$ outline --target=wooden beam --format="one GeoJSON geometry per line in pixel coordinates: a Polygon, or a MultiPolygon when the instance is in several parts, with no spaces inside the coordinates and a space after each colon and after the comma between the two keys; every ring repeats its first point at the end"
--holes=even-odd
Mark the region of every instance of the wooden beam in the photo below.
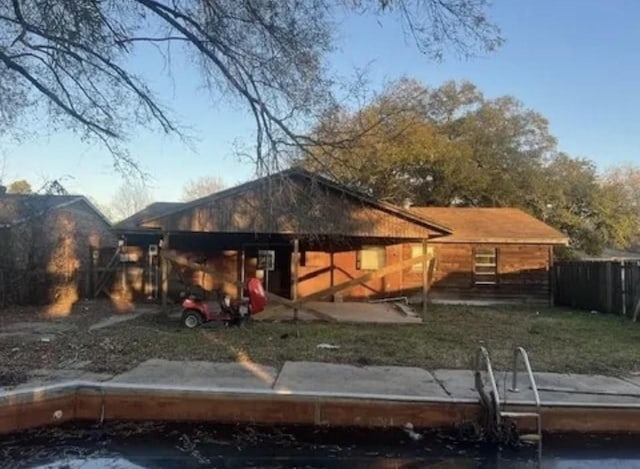
{"type": "Polygon", "coordinates": [[[161,299],[162,309],[166,311],[168,303],[169,275],[169,263],[163,254],[167,250],[169,249],[169,245],[170,237],[168,233],[164,233],[162,240],[162,247],[160,251],[161,255],[161,299]]]}
{"type": "MultiPolygon", "coordinates": [[[[427,307],[429,284],[429,267],[430,261],[428,264],[426,261],[422,263],[422,304],[422,311],[423,317],[426,317],[428,307],[427,307]]],[[[428,250],[428,244],[425,238],[422,243],[422,247],[423,257],[427,256],[428,250]]]]}
{"type": "Polygon", "coordinates": [[[640,298],[636,303],[633,314],[633,322],[637,322],[637,319],[640,314],[640,298]]]}
{"type": "Polygon", "coordinates": [[[96,297],[104,290],[107,295],[109,292],[105,290],[109,278],[111,278],[110,274],[114,273],[115,270],[119,261],[119,257],[121,252],[119,245],[114,254],[107,265],[107,267],[102,271],[102,275],[98,279],[96,283],[94,297],[96,297]]]}
{"type": "Polygon", "coordinates": [[[335,273],[334,272],[335,268],[335,264],[334,253],[332,250],[330,253],[330,286],[333,287],[335,282],[334,281],[334,277],[335,273]]]}
{"type": "Polygon", "coordinates": [[[303,297],[291,302],[291,307],[313,301],[320,300],[333,295],[339,292],[370,281],[376,279],[383,277],[389,274],[409,267],[422,262],[426,264],[430,261],[431,257],[426,251],[422,256],[407,259],[397,263],[386,266],[376,271],[368,273],[356,278],[350,280],[303,297]]]}
{"type": "MultiPolygon", "coordinates": [[[[297,238],[292,241],[293,245],[293,250],[291,258],[291,274],[292,278],[291,287],[291,296],[292,300],[296,301],[298,294],[298,281],[300,257],[299,250],[299,241],[297,238]]],[[[296,333],[299,338],[299,334],[300,336],[298,325],[298,308],[294,306],[293,310],[295,326],[296,326],[296,333]]]]}
{"type": "Polygon", "coordinates": [[[298,294],[299,270],[300,259],[299,246],[299,240],[295,238],[292,242],[293,248],[292,246],[291,267],[291,298],[296,301],[298,294]]]}
{"type": "Polygon", "coordinates": [[[237,297],[240,298],[243,296],[244,290],[244,267],[245,259],[244,248],[241,248],[241,250],[237,250],[236,253],[237,274],[238,278],[237,280],[241,285],[236,285],[237,289],[237,297]]]}

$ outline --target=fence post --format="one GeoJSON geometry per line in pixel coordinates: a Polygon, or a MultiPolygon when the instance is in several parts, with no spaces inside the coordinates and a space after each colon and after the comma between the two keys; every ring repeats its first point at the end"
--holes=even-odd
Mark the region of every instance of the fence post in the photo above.
{"type": "Polygon", "coordinates": [[[606,292],[605,303],[605,312],[610,314],[613,313],[613,298],[614,294],[613,281],[614,281],[613,274],[613,262],[607,262],[605,265],[605,283],[606,287],[605,292],[606,292]]]}
{"type": "Polygon", "coordinates": [[[0,269],[0,308],[2,308],[6,306],[5,302],[6,300],[6,292],[4,280],[4,271],[0,269]]]}

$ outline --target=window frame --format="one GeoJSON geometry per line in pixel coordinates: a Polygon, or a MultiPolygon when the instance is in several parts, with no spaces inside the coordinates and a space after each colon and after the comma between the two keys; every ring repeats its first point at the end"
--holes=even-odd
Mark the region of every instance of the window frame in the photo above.
{"type": "MultiPolygon", "coordinates": [[[[411,244],[410,247],[410,258],[419,257],[424,255],[423,246],[422,244],[411,244]],[[418,250],[419,254],[416,256],[414,256],[414,249],[418,250]]],[[[415,273],[421,273],[423,270],[423,262],[418,263],[414,264],[409,267],[410,272],[415,273]]],[[[436,251],[434,245],[427,245],[427,254],[430,254],[434,259],[436,255],[436,251]]]]}
{"type": "Polygon", "coordinates": [[[386,246],[374,245],[363,245],[356,253],[356,270],[369,271],[375,271],[385,267],[387,264],[387,259],[386,246]],[[376,267],[362,266],[362,255],[364,251],[372,251],[372,250],[378,253],[382,253],[382,256],[378,255],[377,258],[379,262],[382,259],[376,267]]]}
{"type": "Polygon", "coordinates": [[[494,246],[484,246],[480,247],[474,247],[473,252],[473,280],[474,286],[485,286],[489,287],[498,285],[499,281],[499,273],[498,269],[499,263],[499,249],[494,246]],[[478,262],[478,258],[493,258],[493,262],[478,262]],[[478,267],[486,269],[493,269],[493,272],[479,272],[478,267]]]}

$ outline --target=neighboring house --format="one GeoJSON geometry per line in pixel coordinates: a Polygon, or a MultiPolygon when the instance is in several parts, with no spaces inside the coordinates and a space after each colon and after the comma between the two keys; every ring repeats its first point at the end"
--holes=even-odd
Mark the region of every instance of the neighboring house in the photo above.
{"type": "Polygon", "coordinates": [[[95,261],[93,253],[105,248],[113,248],[118,244],[110,223],[99,210],[84,197],[73,195],[9,194],[0,185],[0,305],[12,303],[29,304],[50,304],[59,302],[63,310],[80,298],[91,296],[91,269],[95,261]]]}
{"type": "MultiPolygon", "coordinates": [[[[115,226],[116,232],[125,238],[131,255],[129,268],[136,272],[132,282],[134,293],[146,296],[159,290],[158,262],[148,255],[164,239],[163,247],[182,259],[210,267],[230,278],[240,280],[249,276],[262,276],[269,291],[288,298],[303,297],[381,269],[389,270],[406,260],[423,254],[424,245],[435,260],[427,269],[420,263],[400,269],[337,294],[334,298],[355,299],[380,298],[422,293],[425,278],[432,300],[506,300],[545,302],[550,300],[549,267],[553,260],[552,246],[568,244],[566,236],[533,217],[514,209],[404,208],[372,199],[320,176],[296,169],[291,169],[182,204],[155,204],[115,226]],[[294,254],[294,239],[299,245],[299,262],[294,254]]],[[[235,293],[235,285],[221,284],[206,274],[176,268],[168,289],[179,289],[175,282],[197,283],[207,290],[222,288],[235,293]]]]}

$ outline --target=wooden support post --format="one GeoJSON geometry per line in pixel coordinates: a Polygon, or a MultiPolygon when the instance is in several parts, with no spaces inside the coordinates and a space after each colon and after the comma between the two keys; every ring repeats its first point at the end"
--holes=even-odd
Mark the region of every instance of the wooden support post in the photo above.
{"type": "MultiPolygon", "coordinates": [[[[166,312],[168,304],[169,274],[169,260],[164,257],[161,257],[161,300],[162,310],[166,312]]],[[[162,245],[161,249],[164,251],[169,249],[169,233],[164,233],[162,240],[162,245]]]]}
{"type": "Polygon", "coordinates": [[[330,253],[330,287],[332,287],[335,285],[334,282],[334,274],[335,270],[334,257],[334,253],[332,250],[330,253]]]}
{"type": "Polygon", "coordinates": [[[244,277],[244,265],[245,261],[244,248],[239,249],[241,250],[236,251],[237,271],[237,279],[238,283],[237,288],[237,297],[242,298],[244,291],[244,284],[245,286],[244,277]]]}
{"type": "Polygon", "coordinates": [[[428,244],[425,238],[422,243],[422,251],[423,255],[422,272],[423,276],[422,283],[422,300],[423,304],[422,307],[422,311],[423,317],[426,317],[427,311],[428,292],[429,286],[429,264],[432,260],[427,261],[428,244]]]}
{"type": "MultiPolygon", "coordinates": [[[[300,257],[299,252],[299,241],[297,238],[293,240],[293,250],[291,258],[291,297],[293,301],[297,300],[298,294],[299,262],[300,257]]],[[[294,316],[294,320],[296,328],[296,334],[299,338],[300,334],[299,332],[298,315],[298,308],[297,306],[293,308],[294,316]]]]}

